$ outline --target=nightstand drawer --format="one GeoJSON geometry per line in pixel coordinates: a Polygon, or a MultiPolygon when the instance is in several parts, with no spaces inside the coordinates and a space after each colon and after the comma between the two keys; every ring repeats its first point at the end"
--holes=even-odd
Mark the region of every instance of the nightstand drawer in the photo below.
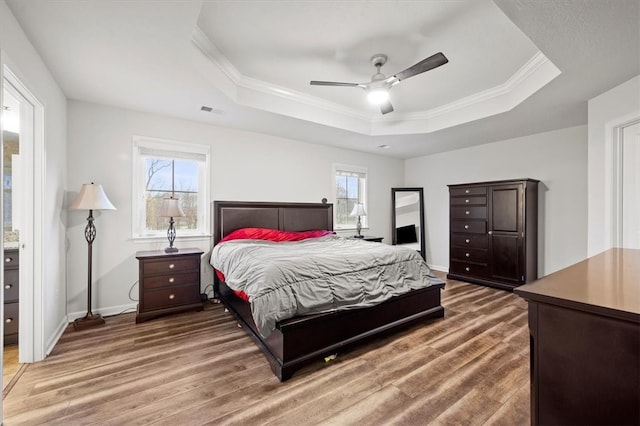
{"type": "Polygon", "coordinates": [[[145,289],[152,289],[166,287],[174,287],[189,284],[199,287],[199,274],[198,270],[193,272],[168,274],[146,277],[144,283],[145,289]]]}
{"type": "Polygon", "coordinates": [[[145,310],[159,309],[187,305],[201,303],[199,292],[199,288],[194,286],[185,286],[183,287],[161,288],[160,289],[145,291],[143,294],[143,303],[145,310]]]}
{"type": "Polygon", "coordinates": [[[165,274],[177,271],[183,272],[188,271],[199,271],[200,265],[200,258],[192,256],[186,257],[180,257],[176,256],[169,259],[163,259],[154,261],[150,260],[143,262],[143,272],[144,276],[159,274],[165,274]]]}
{"type": "Polygon", "coordinates": [[[5,270],[4,275],[4,283],[5,295],[4,297],[5,303],[18,301],[19,297],[19,270],[15,269],[16,270],[5,270]]]}
{"type": "Polygon", "coordinates": [[[19,303],[5,303],[4,308],[4,335],[18,333],[19,315],[19,303]]]}

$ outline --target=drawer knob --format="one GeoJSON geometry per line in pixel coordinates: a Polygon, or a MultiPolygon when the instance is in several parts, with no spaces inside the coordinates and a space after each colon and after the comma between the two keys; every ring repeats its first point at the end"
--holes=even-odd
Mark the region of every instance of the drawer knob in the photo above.
{"type": "Polygon", "coordinates": [[[5,263],[9,263],[12,262],[12,258],[10,257],[6,257],[5,259],[5,263]]]}
{"type": "Polygon", "coordinates": [[[465,242],[467,244],[471,243],[470,242],[470,239],[466,239],[465,242]]]}
{"type": "Polygon", "coordinates": [[[469,229],[469,225],[464,225],[464,229],[469,229]]]}
{"type": "Polygon", "coordinates": [[[471,201],[469,199],[465,199],[465,203],[469,203],[471,201]]]}
{"type": "Polygon", "coordinates": [[[491,235],[492,235],[492,231],[488,231],[488,234],[491,235]]]}
{"type": "Polygon", "coordinates": [[[170,300],[172,300],[176,297],[175,296],[174,294],[170,294],[169,297],[170,300]]]}
{"type": "Polygon", "coordinates": [[[465,253],[465,255],[467,258],[470,257],[470,253],[465,253]]]}
{"type": "Polygon", "coordinates": [[[169,264],[169,269],[173,269],[175,268],[175,264],[171,263],[173,264],[169,264]]]}
{"type": "Polygon", "coordinates": [[[14,286],[11,284],[5,284],[5,289],[8,290],[12,288],[14,286]]]}
{"type": "Polygon", "coordinates": [[[470,268],[469,267],[465,267],[465,269],[468,273],[470,270],[470,268]]]}
{"type": "Polygon", "coordinates": [[[175,282],[175,278],[173,277],[169,278],[169,283],[173,283],[175,282]]]}
{"type": "Polygon", "coordinates": [[[465,192],[467,194],[470,192],[469,189],[466,189],[465,192]]]}
{"type": "Polygon", "coordinates": [[[12,322],[13,320],[13,318],[7,318],[6,320],[5,318],[5,323],[7,323],[7,324],[12,322]]]}
{"type": "Polygon", "coordinates": [[[470,211],[466,210],[468,211],[465,211],[465,214],[468,215],[470,214],[470,211]]]}

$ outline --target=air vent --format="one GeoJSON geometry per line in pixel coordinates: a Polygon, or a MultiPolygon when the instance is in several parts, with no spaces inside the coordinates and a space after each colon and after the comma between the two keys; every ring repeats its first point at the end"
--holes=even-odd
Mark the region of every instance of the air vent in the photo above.
{"type": "Polygon", "coordinates": [[[222,110],[211,108],[213,107],[205,106],[201,106],[200,110],[202,111],[211,113],[216,114],[222,114],[223,112],[222,110]]]}

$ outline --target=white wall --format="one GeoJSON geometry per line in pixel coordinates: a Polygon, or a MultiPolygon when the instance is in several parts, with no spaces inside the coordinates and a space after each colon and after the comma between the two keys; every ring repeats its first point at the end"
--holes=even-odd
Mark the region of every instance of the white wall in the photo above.
{"type": "Polygon", "coordinates": [[[539,202],[538,275],[543,276],[586,258],[587,238],[587,130],[585,125],[453,151],[406,160],[406,186],[423,186],[425,193],[425,209],[427,260],[434,268],[447,271],[449,262],[449,229],[448,184],[454,184],[520,178],[531,178],[540,180],[539,191],[539,202]]]}
{"type": "MultiPolygon", "coordinates": [[[[404,161],[375,155],[290,140],[183,120],[71,100],[68,104],[68,162],[71,166],[68,175],[69,201],[79,190],[81,184],[92,181],[102,184],[108,196],[118,210],[97,212],[95,221],[97,236],[94,245],[94,307],[97,312],[113,314],[136,305],[128,296],[131,288],[133,298],[137,299],[138,268],[134,253],[139,250],[160,249],[166,247],[166,239],[143,243],[131,240],[132,158],[132,135],[138,135],[210,145],[212,158],[211,200],[319,202],[324,196],[332,202],[333,162],[368,167],[369,204],[368,215],[370,229],[367,234],[384,236],[390,242],[390,188],[402,185],[404,178],[404,161]]],[[[68,311],[73,319],[85,310],[86,286],[86,243],[83,236],[83,229],[86,223],[86,212],[68,212],[68,311]]],[[[210,240],[184,241],[178,234],[176,245],[180,247],[199,247],[206,251],[210,249],[210,240]]],[[[212,281],[211,270],[203,259],[202,289],[212,281]]]]}
{"type": "Polygon", "coordinates": [[[608,154],[607,144],[611,143],[611,135],[607,135],[607,126],[617,125],[632,118],[640,118],[640,75],[589,101],[588,106],[588,188],[589,192],[588,209],[589,216],[588,227],[588,255],[592,256],[611,247],[610,234],[610,217],[611,201],[608,196],[610,192],[607,183],[612,160],[608,154]]]}
{"type": "MultiPolygon", "coordinates": [[[[36,342],[35,347],[50,348],[57,338],[62,326],[66,325],[65,256],[66,213],[64,206],[64,198],[66,183],[66,99],[53,77],[20,27],[4,0],[0,0],[0,46],[2,60],[32,93],[44,107],[44,132],[45,141],[44,152],[40,152],[36,162],[39,166],[37,172],[43,177],[42,182],[44,194],[35,194],[36,205],[42,200],[42,217],[36,216],[35,221],[41,221],[44,232],[43,239],[46,245],[41,253],[35,253],[36,259],[41,258],[43,263],[43,275],[44,279],[42,291],[34,300],[43,300],[43,306],[34,306],[36,321],[43,323],[42,342],[36,342]]],[[[24,165],[33,169],[33,165],[24,165]]],[[[39,359],[39,354],[35,354],[35,358],[39,359]]]]}

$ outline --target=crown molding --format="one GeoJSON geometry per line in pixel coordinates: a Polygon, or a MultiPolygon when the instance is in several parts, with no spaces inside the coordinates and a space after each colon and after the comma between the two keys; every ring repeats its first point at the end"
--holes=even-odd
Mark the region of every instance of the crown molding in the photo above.
{"type": "Polygon", "coordinates": [[[210,78],[216,86],[228,97],[239,104],[367,135],[391,135],[428,133],[509,111],[557,77],[561,72],[540,50],[506,81],[502,84],[430,110],[400,114],[395,112],[393,116],[382,116],[364,112],[316,97],[243,75],[218,49],[202,30],[197,26],[193,30],[191,41],[206,58],[219,72],[211,74],[210,78]]]}

